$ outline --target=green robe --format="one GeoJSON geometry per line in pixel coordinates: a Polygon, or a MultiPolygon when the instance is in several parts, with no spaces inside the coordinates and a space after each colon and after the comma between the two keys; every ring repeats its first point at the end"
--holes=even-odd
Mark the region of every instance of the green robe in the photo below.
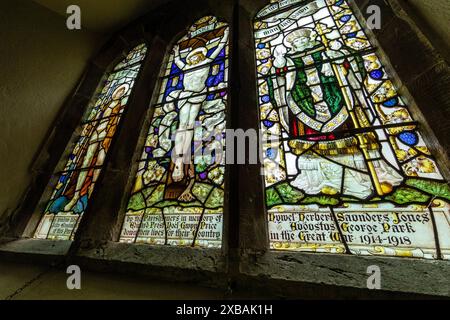
{"type": "MultiPolygon", "coordinates": [[[[324,63],[324,59],[321,51],[311,54],[318,72],[324,101],[327,105],[332,117],[336,116],[345,106],[345,100],[337,78],[335,75],[329,76],[324,75],[321,71],[324,63]]],[[[314,105],[314,99],[310,87],[307,83],[308,79],[305,70],[305,65],[301,57],[294,57],[292,60],[297,70],[294,87],[291,90],[292,98],[298,106],[305,114],[314,119],[316,118],[316,111],[314,105]]],[[[365,71],[362,58],[357,54],[354,56],[357,60],[359,70],[365,77],[365,71]]],[[[354,52],[351,48],[345,48],[349,51],[354,52]]]]}

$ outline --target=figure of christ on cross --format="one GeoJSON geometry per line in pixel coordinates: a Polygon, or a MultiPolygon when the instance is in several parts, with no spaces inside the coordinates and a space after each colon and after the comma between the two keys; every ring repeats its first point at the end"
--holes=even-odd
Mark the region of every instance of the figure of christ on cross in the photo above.
{"type": "MultiPolygon", "coordinates": [[[[85,170],[80,170],[76,182],[75,191],[70,201],[65,205],[64,210],[66,212],[71,212],[83,195],[84,185],[94,186],[92,182],[89,178],[89,172],[94,170],[88,170],[90,168],[103,165],[106,155],[117,127],[119,121],[120,111],[123,107],[121,101],[128,91],[130,87],[128,84],[123,84],[116,88],[111,97],[111,101],[106,104],[104,108],[104,111],[97,116],[99,120],[92,123],[87,129],[89,137],[87,148],[80,158],[80,168],[87,169],[85,170]]],[[[97,177],[92,178],[95,181],[97,177]]]]}
{"type": "Polygon", "coordinates": [[[174,151],[172,154],[172,160],[174,164],[172,179],[175,183],[182,181],[185,177],[184,165],[189,165],[188,175],[189,183],[187,187],[178,199],[181,201],[188,202],[193,200],[191,190],[195,181],[195,170],[192,163],[191,148],[194,132],[195,121],[207,96],[207,89],[206,82],[210,74],[210,70],[207,66],[213,62],[224,48],[228,42],[229,32],[228,27],[224,32],[222,39],[216,48],[208,58],[207,54],[208,50],[205,46],[198,47],[190,52],[187,57],[185,64],[180,57],[180,50],[179,45],[174,45],[174,61],[178,68],[184,72],[184,89],[179,92],[174,92],[173,95],[178,97],[179,123],[176,131],[174,151]]]}

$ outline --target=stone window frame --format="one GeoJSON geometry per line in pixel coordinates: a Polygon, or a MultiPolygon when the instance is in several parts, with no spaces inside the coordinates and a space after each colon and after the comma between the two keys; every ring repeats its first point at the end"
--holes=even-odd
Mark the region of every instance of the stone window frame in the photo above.
{"type": "MultiPolygon", "coordinates": [[[[19,207],[0,230],[0,257],[61,265],[69,263],[96,270],[108,270],[130,273],[168,280],[196,282],[209,286],[228,288],[241,287],[270,288],[274,295],[296,297],[376,297],[377,293],[369,292],[366,286],[368,265],[378,265],[382,271],[382,296],[398,297],[423,295],[450,296],[450,262],[386,257],[371,257],[314,253],[278,252],[269,250],[261,165],[227,166],[223,246],[222,250],[117,243],[136,169],[136,158],[140,153],[150,123],[152,111],[149,107],[159,92],[159,75],[172,45],[196,19],[208,15],[215,15],[230,25],[230,76],[227,127],[247,129],[259,128],[253,31],[253,19],[259,10],[268,4],[268,0],[224,0],[219,5],[213,0],[199,0],[181,17],[172,15],[172,6],[184,6],[184,1],[175,0],[154,10],[114,35],[90,64],[80,84],[64,106],[32,169],[33,180],[19,207]],[[108,159],[74,241],[58,241],[29,239],[40,199],[90,100],[108,68],[123,57],[128,51],[141,42],[147,43],[148,52],[119,130],[108,155],[108,159]],[[245,112],[246,117],[239,117],[239,112],[245,112]]],[[[367,30],[373,44],[377,45],[386,68],[394,75],[401,94],[409,101],[416,118],[421,122],[424,138],[436,155],[445,177],[449,179],[449,141],[445,140],[448,129],[441,125],[436,127],[446,110],[420,109],[413,101],[423,104],[441,102],[442,106],[449,107],[449,99],[445,99],[446,72],[442,70],[442,61],[400,4],[402,0],[353,0],[351,4],[355,13],[366,28],[362,13],[371,4],[378,4],[382,9],[384,22],[382,30],[367,30]],[[392,31],[401,31],[421,42],[412,61],[404,61],[392,43],[404,48],[411,47],[411,40],[406,36],[392,37],[392,31]],[[416,81],[398,82],[402,79],[422,79],[442,79],[432,100],[416,81]],[[425,62],[429,74],[413,74],[410,68],[411,62],[425,62]]]]}
{"type": "MultiPolygon", "coordinates": [[[[277,280],[285,284],[284,291],[298,297],[297,288],[306,288],[299,283],[308,284],[307,290],[318,290],[313,293],[317,296],[335,297],[340,294],[352,297],[351,291],[357,297],[367,289],[367,268],[372,265],[380,266],[382,274],[382,289],[391,292],[408,293],[442,296],[450,296],[450,261],[372,256],[287,252],[279,252],[268,250],[267,227],[263,229],[267,219],[256,214],[254,210],[244,210],[251,207],[250,201],[244,204],[246,198],[241,198],[241,226],[254,225],[260,232],[250,237],[241,233],[241,240],[246,242],[242,247],[239,268],[242,274],[255,278],[277,280]],[[324,294],[323,290],[331,289],[330,294],[324,294]],[[336,293],[335,286],[341,288],[336,293]]],[[[434,118],[429,109],[422,109],[415,103],[421,101],[421,107],[430,104],[443,106],[442,114],[450,105],[450,100],[446,99],[445,90],[449,86],[448,73],[442,70],[442,66],[445,62],[409,17],[399,0],[357,0],[349,2],[355,14],[365,29],[371,41],[378,49],[378,53],[385,67],[390,73],[399,92],[409,103],[411,112],[421,124],[421,131],[425,141],[435,155],[445,178],[449,178],[448,143],[447,128],[434,126],[439,123],[438,117],[434,118]],[[368,6],[374,4],[380,7],[383,21],[381,30],[371,30],[367,27],[364,15],[368,6]],[[434,79],[439,87],[434,89],[435,97],[427,97],[427,92],[419,87],[417,82],[421,77],[434,79]],[[419,52],[409,62],[396,51],[396,47],[414,49],[419,52]],[[421,60],[427,64],[425,70],[429,70],[430,74],[413,74],[411,64],[421,60]],[[411,48],[413,40],[418,41],[417,47],[411,48]],[[417,81],[401,81],[401,79],[413,79],[417,81]]],[[[251,186],[256,182],[250,178],[259,173],[254,169],[244,176],[240,174],[244,188],[251,186]]],[[[249,81],[244,82],[250,86],[249,90],[256,92],[256,81],[249,81]]],[[[260,10],[248,4],[249,10],[253,16],[260,10]]],[[[247,103],[257,105],[256,98],[252,97],[247,103]]],[[[257,208],[257,212],[264,212],[263,204],[257,208]]],[[[255,203],[264,203],[262,200],[255,203]]]]}

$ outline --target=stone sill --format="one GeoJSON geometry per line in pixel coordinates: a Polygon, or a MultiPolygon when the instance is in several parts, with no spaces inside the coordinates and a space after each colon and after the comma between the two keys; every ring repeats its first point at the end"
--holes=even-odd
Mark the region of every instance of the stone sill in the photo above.
{"type": "Polygon", "coordinates": [[[185,247],[174,247],[156,246],[110,242],[95,248],[74,248],[70,251],[73,241],[61,241],[30,239],[8,239],[2,238],[0,242],[0,258],[8,261],[28,263],[38,263],[61,267],[74,264],[86,269],[103,272],[113,272],[130,274],[163,280],[178,282],[195,282],[211,287],[227,287],[228,258],[221,249],[204,249],[185,247]]]}
{"type": "Polygon", "coordinates": [[[71,263],[79,265],[81,267],[100,272],[113,272],[144,277],[172,282],[184,282],[216,288],[226,288],[228,283],[228,258],[221,249],[203,249],[187,247],[170,247],[139,244],[130,244],[113,242],[109,242],[99,247],[86,249],[81,247],[77,252],[76,255],[71,257],[71,263]]]}
{"type": "Polygon", "coordinates": [[[72,241],[55,241],[51,240],[31,239],[17,239],[10,241],[4,240],[0,246],[0,252],[5,253],[10,253],[33,254],[40,255],[59,256],[63,256],[67,254],[72,244],[72,241]]]}
{"type": "Polygon", "coordinates": [[[246,252],[241,256],[240,271],[244,275],[252,277],[286,281],[292,283],[303,283],[334,286],[368,290],[367,281],[370,276],[367,272],[367,268],[374,265],[379,266],[381,273],[381,290],[385,291],[441,297],[450,297],[450,261],[387,257],[359,256],[332,254],[285,252],[269,251],[262,254],[246,252]]]}
{"type": "Polygon", "coordinates": [[[108,242],[107,244],[98,248],[88,249],[80,248],[76,255],[78,257],[111,262],[132,263],[132,264],[145,265],[162,268],[171,268],[189,270],[198,270],[216,273],[225,273],[227,269],[227,258],[221,249],[203,249],[187,247],[178,247],[160,246],[141,244],[132,244],[112,242],[108,242]]]}
{"type": "MultiPolygon", "coordinates": [[[[144,265],[162,268],[168,268],[198,270],[215,273],[226,273],[227,269],[227,258],[221,249],[203,249],[187,247],[175,247],[157,246],[141,244],[131,244],[112,242],[108,242],[107,244],[96,248],[88,249],[80,248],[71,258],[83,258],[108,262],[114,262],[144,265]]],[[[6,239],[0,239],[0,255],[17,256],[40,256],[43,260],[47,257],[66,257],[72,245],[73,241],[61,241],[34,239],[6,239]]]]}

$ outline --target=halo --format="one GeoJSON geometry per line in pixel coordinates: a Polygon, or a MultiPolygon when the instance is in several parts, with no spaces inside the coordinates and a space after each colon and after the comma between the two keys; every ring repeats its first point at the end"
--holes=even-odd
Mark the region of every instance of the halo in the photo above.
{"type": "Polygon", "coordinates": [[[311,36],[313,32],[313,30],[304,28],[302,29],[298,29],[293,31],[286,36],[284,40],[284,45],[288,48],[292,48],[292,44],[293,40],[297,38],[304,37],[311,38],[311,36]]]}
{"type": "Polygon", "coordinates": [[[115,97],[120,90],[125,89],[125,93],[123,94],[127,93],[130,87],[130,85],[125,83],[126,84],[123,84],[119,86],[113,91],[112,98],[116,98],[115,97]]]}
{"type": "Polygon", "coordinates": [[[201,53],[206,57],[208,51],[205,47],[201,47],[193,50],[187,55],[186,60],[188,60],[193,56],[199,53],[201,53]]]}

